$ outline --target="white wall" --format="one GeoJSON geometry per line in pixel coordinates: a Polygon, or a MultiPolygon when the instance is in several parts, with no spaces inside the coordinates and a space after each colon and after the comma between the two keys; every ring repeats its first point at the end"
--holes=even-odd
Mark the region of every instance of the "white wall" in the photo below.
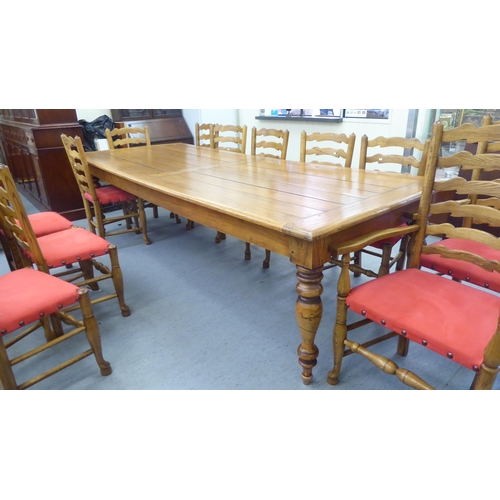
{"type": "Polygon", "coordinates": [[[76,109],[77,116],[78,120],[85,120],[91,122],[101,116],[106,115],[112,118],[111,111],[110,109],[76,109]]]}

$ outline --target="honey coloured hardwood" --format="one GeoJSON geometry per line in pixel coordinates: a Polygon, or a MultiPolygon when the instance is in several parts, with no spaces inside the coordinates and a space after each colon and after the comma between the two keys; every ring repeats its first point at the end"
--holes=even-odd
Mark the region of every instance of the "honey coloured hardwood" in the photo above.
{"type": "Polygon", "coordinates": [[[299,362],[303,369],[302,377],[305,384],[310,382],[318,353],[313,341],[321,318],[322,306],[320,295],[323,264],[330,260],[332,250],[339,242],[346,241],[372,230],[395,227],[404,211],[416,209],[422,185],[421,177],[379,172],[370,172],[326,166],[221,151],[178,143],[120,150],[87,153],[87,158],[92,174],[106,181],[206,226],[288,257],[297,266],[298,292],[296,314],[303,341],[299,349],[299,362]]]}

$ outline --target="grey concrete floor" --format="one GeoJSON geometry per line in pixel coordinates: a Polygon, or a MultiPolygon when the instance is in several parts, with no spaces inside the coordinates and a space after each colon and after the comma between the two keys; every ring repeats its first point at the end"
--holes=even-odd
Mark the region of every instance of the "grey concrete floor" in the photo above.
{"type": "MultiPolygon", "coordinates": [[[[244,243],[229,236],[219,244],[214,244],[215,231],[197,224],[193,230],[185,231],[185,218],[179,226],[166,210],[160,209],[160,217],[156,220],[148,210],[148,232],[153,244],[145,246],[141,235],[130,234],[109,237],[117,245],[125,284],[125,298],[132,311],[131,317],[123,318],[115,301],[107,301],[93,307],[100,326],[104,356],[112,364],[113,374],[102,377],[92,356],[34,386],[32,390],[115,390],[210,390],[297,390],[306,391],[385,390],[408,390],[395,377],[384,374],[361,356],[350,356],[344,360],[340,383],[334,388],[325,381],[332,366],[332,332],[335,314],[336,283],[339,271],[335,268],[324,271],[323,317],[316,339],[319,355],[312,382],[308,387],[302,384],[296,351],[301,340],[295,318],[296,285],[295,266],[286,258],[272,253],[270,269],[262,269],[264,250],[252,246],[252,261],[244,261],[244,243]]],[[[395,360],[398,364],[416,372],[432,385],[442,389],[468,389],[473,377],[472,372],[413,343],[408,357],[402,358],[395,354],[396,338],[377,346],[376,351],[395,360]]],[[[41,356],[42,360],[30,360],[16,367],[16,375],[20,380],[67,355],[66,350],[84,348],[85,336],[78,336],[70,347],[65,343],[41,356]]],[[[363,333],[367,338],[382,330],[376,325],[365,328],[363,333]]],[[[5,259],[0,255],[0,273],[8,272],[5,259]]],[[[28,213],[36,210],[25,200],[28,213]]],[[[110,290],[110,283],[104,282],[101,288],[110,290]]],[[[86,228],[86,220],[74,222],[86,228]]],[[[24,341],[24,347],[34,339],[24,341]]]]}

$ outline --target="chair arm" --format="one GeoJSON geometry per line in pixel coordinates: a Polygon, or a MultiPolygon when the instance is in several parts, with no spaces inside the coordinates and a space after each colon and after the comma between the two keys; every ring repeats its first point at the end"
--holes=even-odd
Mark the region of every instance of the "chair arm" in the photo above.
{"type": "Polygon", "coordinates": [[[400,235],[402,236],[416,232],[419,228],[419,224],[413,224],[407,226],[375,231],[343,243],[338,246],[333,246],[329,248],[333,255],[342,255],[358,251],[378,241],[400,235]]]}

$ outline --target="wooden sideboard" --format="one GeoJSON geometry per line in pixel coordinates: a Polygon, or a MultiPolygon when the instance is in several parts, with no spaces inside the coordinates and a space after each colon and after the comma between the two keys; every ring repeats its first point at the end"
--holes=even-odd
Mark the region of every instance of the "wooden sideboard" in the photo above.
{"type": "Polygon", "coordinates": [[[60,136],[64,133],[69,136],[79,136],[83,138],[81,127],[78,122],[75,109],[30,109],[10,110],[0,109],[0,144],[3,158],[10,169],[21,193],[40,211],[55,211],[72,220],[85,218],[81,196],[68,161],[60,136]]]}
{"type": "Polygon", "coordinates": [[[122,109],[120,110],[111,110],[113,119],[117,128],[128,127],[142,127],[148,125],[152,144],[157,144],[178,142],[190,144],[194,144],[194,139],[182,115],[182,109],[122,109]]]}

